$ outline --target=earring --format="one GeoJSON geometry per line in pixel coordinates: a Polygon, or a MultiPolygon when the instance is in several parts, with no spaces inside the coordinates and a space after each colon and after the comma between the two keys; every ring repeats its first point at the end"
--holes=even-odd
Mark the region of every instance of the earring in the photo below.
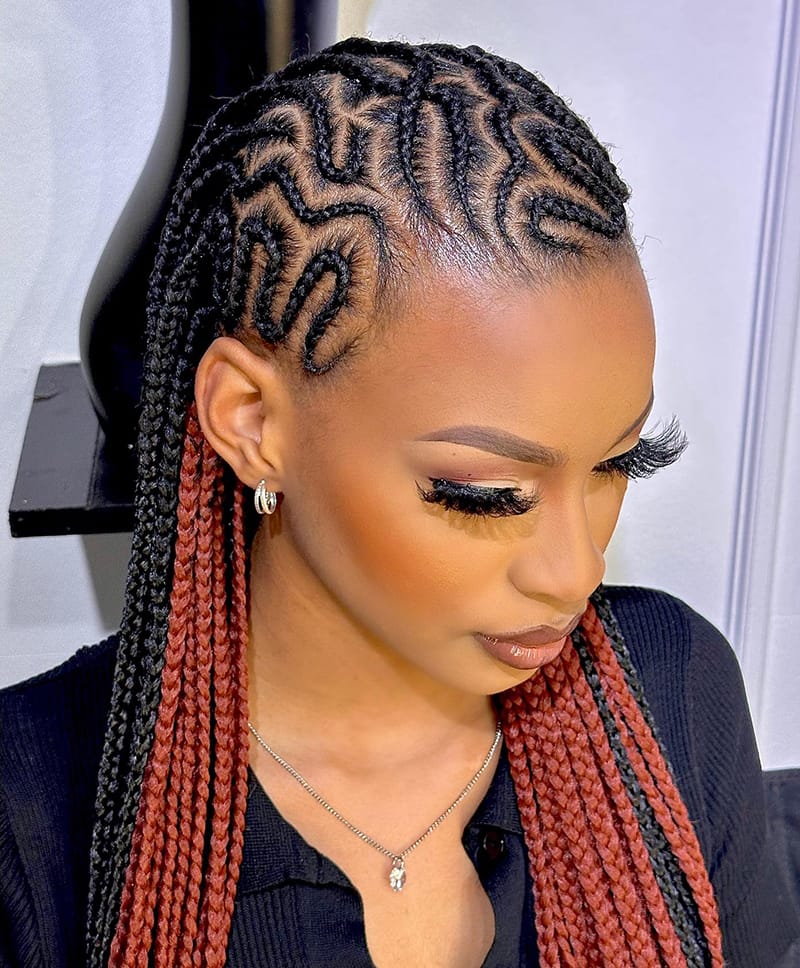
{"type": "Polygon", "coordinates": [[[254,502],[256,510],[260,515],[269,515],[273,514],[277,506],[277,493],[267,489],[265,480],[261,480],[256,487],[254,494],[254,502]]]}

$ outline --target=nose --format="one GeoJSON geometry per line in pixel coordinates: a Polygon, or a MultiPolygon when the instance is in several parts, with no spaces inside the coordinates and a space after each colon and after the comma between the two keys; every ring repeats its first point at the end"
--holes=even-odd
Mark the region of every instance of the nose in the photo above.
{"type": "Polygon", "coordinates": [[[566,612],[582,608],[585,601],[601,582],[605,571],[604,550],[596,542],[584,500],[579,496],[566,499],[559,503],[545,502],[536,510],[537,518],[535,531],[518,547],[509,567],[508,577],[515,588],[528,597],[548,600],[566,612]]]}

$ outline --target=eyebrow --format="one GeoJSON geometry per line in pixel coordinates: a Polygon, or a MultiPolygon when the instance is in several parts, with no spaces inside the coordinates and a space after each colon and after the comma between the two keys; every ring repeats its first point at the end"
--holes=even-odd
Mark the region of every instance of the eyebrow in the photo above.
{"type": "MultiPolygon", "coordinates": [[[[441,429],[416,439],[420,441],[440,441],[464,445],[518,461],[538,464],[549,467],[561,466],[567,462],[567,458],[564,452],[518,436],[509,432],[496,428],[473,425],[460,425],[441,429]]],[[[650,398],[644,410],[620,435],[611,446],[612,448],[624,440],[645,421],[653,406],[654,396],[652,391],[650,398]]]]}

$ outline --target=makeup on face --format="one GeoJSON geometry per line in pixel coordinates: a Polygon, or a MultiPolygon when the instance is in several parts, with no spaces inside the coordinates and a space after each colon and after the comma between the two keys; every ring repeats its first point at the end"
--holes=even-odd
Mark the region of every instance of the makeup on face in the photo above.
{"type": "MultiPolygon", "coordinates": [[[[466,469],[470,463],[469,457],[450,455],[438,459],[439,470],[428,477],[426,485],[416,484],[422,500],[465,515],[499,517],[521,515],[536,508],[541,499],[534,486],[520,487],[508,473],[508,461],[538,465],[552,470],[568,465],[568,456],[561,451],[521,437],[501,428],[463,425],[435,431],[417,438],[417,442],[448,443],[474,452],[471,463],[476,465],[472,471],[466,469]],[[485,455],[499,455],[505,461],[486,460],[485,455]],[[461,473],[445,471],[448,464],[454,468],[461,467],[461,473]]],[[[686,445],[684,436],[674,418],[661,432],[653,436],[641,437],[632,448],[596,464],[591,473],[599,476],[621,477],[627,480],[651,476],[657,470],[677,460],[686,445]]],[[[610,447],[609,452],[640,431],[653,406],[652,392],[645,409],[622,433],[610,447]]]]}
{"type": "Polygon", "coordinates": [[[577,615],[564,627],[559,628],[543,625],[525,630],[503,634],[476,633],[475,638],[484,650],[493,657],[516,669],[533,671],[554,660],[561,653],[569,637],[579,624],[581,615],[577,615]]]}
{"type": "MultiPolygon", "coordinates": [[[[471,425],[461,425],[437,430],[416,439],[420,441],[437,441],[455,443],[520,462],[538,464],[548,467],[564,466],[568,459],[562,450],[546,446],[533,440],[528,440],[501,428],[471,425]]],[[[653,390],[644,409],[620,435],[608,449],[611,450],[641,428],[652,409],[654,401],[653,390]]]]}
{"type": "MultiPolygon", "coordinates": [[[[343,641],[361,676],[368,661],[459,690],[488,695],[521,681],[561,652],[570,626],[603,576],[603,556],[614,529],[628,479],[649,474],[675,457],[677,438],[659,434],[637,439],[652,402],[653,320],[642,277],[604,264],[588,282],[540,290],[465,291],[461,280],[427,279],[385,342],[377,342],[353,361],[349,380],[336,384],[335,395],[304,396],[289,466],[282,541],[287,545],[281,587],[264,607],[265,614],[281,610],[286,586],[303,590],[302,601],[315,603],[313,628],[293,629],[293,638],[314,639],[314,657],[329,649],[332,669],[341,669],[343,641]]],[[[270,561],[262,573],[278,574],[278,564],[270,561]]]]}

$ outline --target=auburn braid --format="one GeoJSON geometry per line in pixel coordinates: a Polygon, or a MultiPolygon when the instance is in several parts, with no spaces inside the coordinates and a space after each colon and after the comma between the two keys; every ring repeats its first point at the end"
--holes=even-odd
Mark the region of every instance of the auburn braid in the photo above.
{"type": "MultiPolygon", "coordinates": [[[[352,39],[292,63],[221,107],[202,132],[177,183],[150,281],[139,436],[135,526],[105,745],[98,780],[87,924],[88,965],[223,965],[234,909],[247,803],[247,568],[254,521],[246,516],[242,488],[202,437],[192,401],[197,363],[214,338],[225,333],[290,356],[303,380],[331,371],[358,344],[419,264],[455,252],[489,280],[535,280],[632,247],[624,209],[629,192],[589,128],[537,77],[482,49],[352,39]]],[[[543,964],[636,964],[658,958],[667,966],[719,963],[714,902],[692,830],[656,741],[638,680],[611,624],[611,641],[587,612],[585,635],[547,673],[502,698],[503,721],[536,891],[536,922],[543,964]]]]}
{"type": "Polygon", "coordinates": [[[672,779],[670,770],[657,741],[630,689],[626,688],[630,674],[625,675],[599,618],[595,613],[587,624],[587,637],[594,637],[595,652],[601,657],[601,679],[619,724],[619,733],[644,792],[688,882],[707,937],[717,946],[720,942],[716,906],[697,838],[686,808],[672,779]]]}
{"type": "Polygon", "coordinates": [[[713,894],[696,835],[655,735],[649,725],[650,713],[633,695],[626,678],[636,675],[625,651],[626,674],[616,656],[625,647],[617,631],[613,645],[591,604],[579,629],[560,657],[531,679],[500,697],[500,707],[511,767],[527,836],[543,965],[591,964],[587,950],[604,965],[722,965],[722,946],[713,894]],[[549,896],[567,884],[581,886],[584,913],[592,919],[587,926],[574,918],[564,941],[549,923],[553,905],[563,909],[563,899],[549,896]],[[675,861],[682,880],[681,905],[666,897],[659,875],[667,854],[675,861]],[[570,878],[562,873],[557,889],[537,852],[545,843],[550,864],[572,864],[576,870],[570,878]],[[648,838],[636,810],[642,796],[650,806],[661,838],[648,838]],[[602,714],[586,673],[586,657],[592,663],[614,723],[602,714]],[[610,736],[619,737],[638,784],[625,783],[630,774],[618,767],[610,736]],[[559,820],[547,835],[549,812],[559,820]],[[598,882],[591,872],[601,870],[610,877],[598,882]],[[609,912],[609,902],[619,913],[619,919],[609,912]]]}
{"type": "Polygon", "coordinates": [[[178,536],[167,648],[162,677],[162,696],[151,754],[147,765],[117,929],[111,948],[112,964],[148,964],[150,939],[154,938],[153,956],[158,964],[224,964],[227,929],[233,909],[224,860],[231,853],[240,864],[246,793],[246,732],[246,676],[243,601],[226,591],[235,582],[242,587],[245,565],[241,488],[236,488],[231,539],[241,550],[224,546],[224,523],[231,509],[223,509],[222,464],[202,436],[193,409],[189,414],[181,474],[178,536]],[[214,747],[214,770],[209,771],[212,740],[214,747]],[[243,572],[237,576],[229,574],[236,567],[243,572]]]}

